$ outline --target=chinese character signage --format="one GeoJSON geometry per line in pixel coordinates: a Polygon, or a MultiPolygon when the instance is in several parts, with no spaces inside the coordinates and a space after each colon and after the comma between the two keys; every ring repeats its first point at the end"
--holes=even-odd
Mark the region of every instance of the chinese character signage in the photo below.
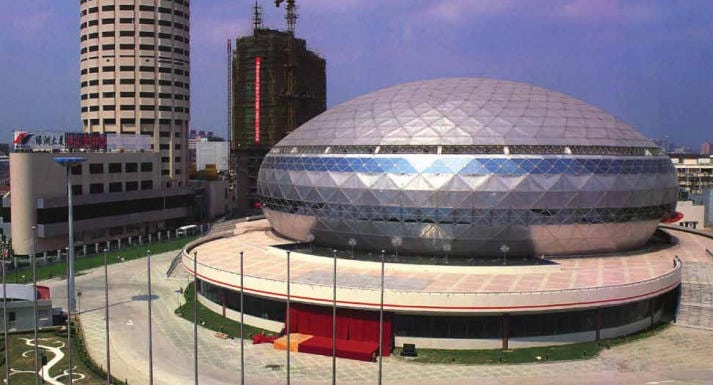
{"type": "Polygon", "coordinates": [[[65,133],[66,149],[73,150],[90,150],[94,151],[105,150],[107,149],[107,138],[106,134],[98,133],[65,133]]]}
{"type": "Polygon", "coordinates": [[[106,134],[98,133],[90,133],[47,131],[33,133],[26,131],[14,131],[13,147],[15,151],[52,151],[75,150],[89,150],[93,151],[106,150],[107,148],[106,134]]]}

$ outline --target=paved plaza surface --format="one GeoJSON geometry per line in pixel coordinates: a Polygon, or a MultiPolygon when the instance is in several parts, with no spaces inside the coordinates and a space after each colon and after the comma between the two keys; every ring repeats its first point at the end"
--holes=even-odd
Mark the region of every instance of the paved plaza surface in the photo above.
{"type": "MultiPolygon", "coordinates": [[[[384,359],[384,384],[681,384],[713,384],[713,331],[705,327],[705,315],[703,325],[671,326],[652,338],[614,347],[594,359],[568,362],[513,365],[470,365],[416,364],[393,356],[384,359]]],[[[141,259],[110,266],[110,331],[112,374],[121,379],[128,379],[130,384],[148,384],[147,283],[147,260],[141,259]]],[[[184,298],[176,291],[190,283],[190,277],[179,268],[172,277],[166,279],[165,272],[177,251],[152,256],[152,263],[154,380],[156,384],[193,384],[193,324],[174,315],[174,310],[184,298]]],[[[77,278],[77,290],[81,291],[80,314],[90,353],[99,364],[105,367],[104,292],[103,268],[81,273],[77,278]]],[[[240,372],[239,341],[218,339],[210,330],[199,328],[199,379],[202,384],[239,384],[240,372]]],[[[253,345],[245,341],[246,384],[285,384],[285,352],[273,349],[269,344],[253,345]]],[[[703,289],[710,290],[713,257],[705,254],[705,248],[713,249],[710,239],[691,236],[678,254],[692,269],[684,271],[684,282],[700,284],[703,289]]],[[[291,353],[291,378],[293,384],[322,384],[331,382],[331,358],[301,353],[291,353]]],[[[377,363],[337,359],[337,382],[348,384],[374,384],[377,379],[377,363]]],[[[66,282],[54,279],[42,283],[51,287],[54,306],[66,306],[66,282]]],[[[711,305],[711,295],[690,295],[690,302],[704,310],[711,305]]],[[[686,237],[690,235],[676,231],[675,236],[686,237]]],[[[685,319],[690,325],[698,322],[685,319]]]]}
{"type": "MultiPolygon", "coordinates": [[[[396,263],[387,263],[385,288],[389,289],[428,293],[491,293],[568,290],[608,286],[633,284],[659,277],[673,271],[672,256],[685,253],[686,244],[696,244],[687,238],[696,237],[689,234],[678,232],[686,240],[680,244],[667,247],[653,246],[638,251],[608,254],[604,257],[570,258],[547,258],[557,263],[550,265],[511,267],[495,266],[455,266],[451,265],[419,266],[396,263]]],[[[295,243],[272,232],[266,219],[249,223],[253,230],[234,236],[208,242],[195,247],[192,251],[197,251],[200,263],[217,269],[236,273],[240,271],[240,262],[236,252],[244,251],[245,275],[271,281],[286,281],[285,253],[270,251],[269,246],[295,243]]],[[[332,258],[293,258],[291,266],[291,282],[332,286],[332,258]]],[[[377,263],[365,263],[358,264],[338,263],[338,287],[378,289],[381,265],[377,263]]],[[[713,250],[713,241],[708,239],[709,247],[713,250]]]]}

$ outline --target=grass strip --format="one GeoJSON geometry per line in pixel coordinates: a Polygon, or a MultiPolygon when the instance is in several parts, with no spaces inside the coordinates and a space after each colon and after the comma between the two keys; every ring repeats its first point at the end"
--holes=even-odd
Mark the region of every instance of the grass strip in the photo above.
{"type": "MultiPolygon", "coordinates": [[[[227,334],[231,338],[240,336],[240,322],[230,319],[212,311],[199,302],[197,302],[198,320],[199,325],[210,330],[227,334]]],[[[175,310],[176,314],[192,323],[193,323],[194,306],[193,281],[184,289],[184,297],[186,302],[175,310]]],[[[245,324],[244,327],[245,337],[249,338],[253,335],[261,333],[268,334],[277,334],[270,331],[245,324]]]]}
{"type": "MultiPolygon", "coordinates": [[[[152,255],[174,250],[177,252],[190,242],[198,237],[185,237],[187,238],[174,239],[129,247],[111,251],[107,254],[109,264],[113,264],[135,259],[141,258],[146,256],[146,251],[151,249],[152,255]]],[[[54,263],[46,265],[38,265],[36,269],[38,281],[60,277],[61,278],[66,277],[66,264],[64,261],[60,263],[54,263]]],[[[75,256],[74,266],[75,274],[81,271],[103,266],[104,262],[103,254],[91,254],[85,257],[79,257],[75,256]]],[[[29,263],[26,266],[13,272],[8,272],[7,277],[7,283],[30,283],[32,278],[29,263]]]]}
{"type": "MultiPolygon", "coordinates": [[[[599,342],[588,342],[569,344],[537,347],[519,348],[508,350],[494,349],[472,350],[454,350],[417,348],[418,357],[408,358],[410,362],[429,363],[443,363],[472,365],[479,364],[513,364],[577,360],[596,358],[602,350],[647,338],[657,335],[671,325],[667,323],[657,325],[651,328],[626,336],[603,340],[599,342]]],[[[402,348],[398,347],[393,350],[396,357],[400,357],[402,348]]]]}

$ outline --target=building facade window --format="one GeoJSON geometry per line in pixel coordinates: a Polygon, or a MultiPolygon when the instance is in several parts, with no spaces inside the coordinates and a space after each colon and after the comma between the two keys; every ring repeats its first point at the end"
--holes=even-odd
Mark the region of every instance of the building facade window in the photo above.
{"type": "Polygon", "coordinates": [[[100,194],[104,193],[104,184],[102,183],[93,183],[91,184],[90,185],[90,194],[100,194]]]}
{"type": "Polygon", "coordinates": [[[108,170],[109,168],[109,173],[121,173],[122,171],[122,164],[120,163],[109,163],[108,170]]]}
{"type": "Polygon", "coordinates": [[[134,173],[138,171],[138,164],[135,162],[127,162],[125,165],[125,172],[128,173],[134,173]]]}
{"type": "Polygon", "coordinates": [[[122,183],[120,182],[112,182],[110,183],[109,184],[109,192],[111,193],[122,192],[122,183]]]}
{"type": "Polygon", "coordinates": [[[89,168],[90,174],[103,174],[104,172],[104,164],[100,163],[90,163],[89,168]]]}

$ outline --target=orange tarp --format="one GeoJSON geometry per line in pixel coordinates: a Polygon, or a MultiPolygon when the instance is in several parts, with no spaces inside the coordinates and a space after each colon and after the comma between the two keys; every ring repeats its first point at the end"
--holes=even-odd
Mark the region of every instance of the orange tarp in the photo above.
{"type": "MultiPolygon", "coordinates": [[[[290,351],[298,351],[298,347],[300,343],[305,341],[313,337],[312,335],[297,333],[290,333],[290,351]]],[[[287,336],[285,335],[275,340],[273,343],[274,348],[280,350],[286,350],[287,340],[287,336]]]]}

